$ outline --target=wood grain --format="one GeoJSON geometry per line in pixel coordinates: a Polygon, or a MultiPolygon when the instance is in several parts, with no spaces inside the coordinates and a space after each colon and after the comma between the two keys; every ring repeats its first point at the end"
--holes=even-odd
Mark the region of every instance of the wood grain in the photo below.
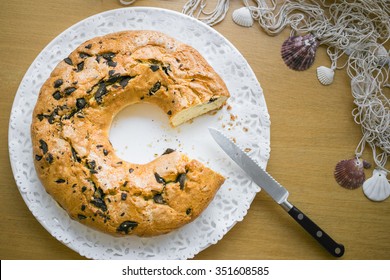
{"type": "MultiPolygon", "coordinates": [[[[337,71],[334,83],[329,86],[321,86],[315,76],[316,66],[331,65],[324,48],[320,46],[314,65],[306,72],[294,72],[286,67],[280,57],[280,46],[289,34],[289,29],[275,37],[268,36],[256,24],[251,28],[242,28],[231,22],[231,12],[241,5],[240,1],[232,1],[227,19],[214,27],[236,46],[251,66],[263,89],[271,119],[271,155],[267,169],[282,184],[289,188],[291,200],[339,242],[345,244],[346,252],[343,259],[390,259],[390,200],[374,203],[365,198],[361,188],[353,191],[346,190],[338,186],[333,179],[333,168],[339,160],[352,157],[361,136],[360,127],[354,123],[351,112],[354,107],[348,77],[344,70],[337,71]]],[[[17,1],[1,1],[0,8],[0,65],[0,125],[1,129],[0,162],[0,212],[1,217],[0,240],[0,259],[84,259],[80,255],[53,238],[33,216],[22,199],[12,174],[8,152],[8,126],[12,103],[18,87],[29,66],[42,49],[61,32],[82,19],[103,11],[121,7],[118,1],[89,0],[48,1],[37,0],[21,2],[17,1]]],[[[221,241],[198,254],[194,259],[333,259],[278,206],[264,193],[260,192],[253,202],[246,217],[228,232],[221,241]]],[[[159,7],[180,11],[185,1],[138,0],[135,5],[159,7]]],[[[371,152],[366,150],[363,157],[372,162],[371,152]]],[[[365,174],[370,177],[372,169],[365,174]]]]}

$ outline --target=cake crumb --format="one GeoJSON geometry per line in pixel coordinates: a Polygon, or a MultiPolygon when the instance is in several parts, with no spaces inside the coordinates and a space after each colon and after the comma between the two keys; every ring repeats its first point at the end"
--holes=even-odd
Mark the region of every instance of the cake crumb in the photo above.
{"type": "Polygon", "coordinates": [[[249,148],[245,148],[244,151],[247,153],[251,151],[253,149],[249,148]]]}

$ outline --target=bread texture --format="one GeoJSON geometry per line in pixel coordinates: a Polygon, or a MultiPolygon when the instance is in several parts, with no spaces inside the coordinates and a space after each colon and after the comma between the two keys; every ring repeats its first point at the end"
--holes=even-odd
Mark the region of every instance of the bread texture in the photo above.
{"type": "MultiPolygon", "coordinates": [[[[45,189],[72,218],[92,228],[112,235],[123,236],[130,235],[153,236],[170,232],[195,219],[208,205],[224,181],[224,177],[194,159],[190,159],[183,153],[169,149],[148,164],[136,164],[124,161],[117,156],[109,140],[108,134],[113,117],[126,106],[141,102],[155,103],[166,113],[172,126],[177,126],[200,115],[222,107],[230,95],[223,81],[202,56],[193,48],[159,32],[141,31],[124,31],[94,38],[82,44],[58,64],[41,88],[32,118],[31,131],[35,169],[45,189]]],[[[129,132],[129,137],[136,137],[137,131],[129,132]]]]}

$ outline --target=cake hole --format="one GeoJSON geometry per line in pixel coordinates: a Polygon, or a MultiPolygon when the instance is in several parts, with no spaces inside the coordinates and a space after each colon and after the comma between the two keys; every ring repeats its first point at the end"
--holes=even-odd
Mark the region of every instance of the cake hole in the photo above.
{"type": "Polygon", "coordinates": [[[168,116],[156,105],[145,103],[139,103],[127,107],[120,111],[114,118],[110,129],[109,138],[113,146],[118,157],[126,161],[133,163],[144,164],[153,160],[164,152],[168,148],[177,149],[178,143],[178,137],[179,129],[170,126],[168,116]]]}
{"type": "Polygon", "coordinates": [[[218,114],[206,114],[182,124],[177,127],[172,127],[169,121],[168,114],[156,105],[144,102],[128,106],[120,111],[114,118],[110,128],[109,139],[115,150],[116,155],[125,161],[137,164],[145,164],[155,159],[163,153],[169,148],[182,152],[191,158],[199,160],[208,166],[218,171],[219,165],[214,159],[221,158],[222,153],[208,131],[208,127],[220,127],[221,124],[219,120],[218,114]]]}

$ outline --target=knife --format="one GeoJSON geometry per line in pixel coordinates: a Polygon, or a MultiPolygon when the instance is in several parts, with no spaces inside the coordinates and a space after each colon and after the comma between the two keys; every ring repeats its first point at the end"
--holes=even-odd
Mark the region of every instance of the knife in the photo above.
{"type": "Polygon", "coordinates": [[[340,257],[343,256],[345,249],[343,245],[334,241],[331,237],[300,210],[288,201],[289,192],[282,186],[253,159],[232,141],[221,132],[213,128],[209,128],[211,135],[228,156],[232,158],[251,178],[253,182],[254,182],[264,190],[298,223],[332,255],[336,257],[340,257]]]}

